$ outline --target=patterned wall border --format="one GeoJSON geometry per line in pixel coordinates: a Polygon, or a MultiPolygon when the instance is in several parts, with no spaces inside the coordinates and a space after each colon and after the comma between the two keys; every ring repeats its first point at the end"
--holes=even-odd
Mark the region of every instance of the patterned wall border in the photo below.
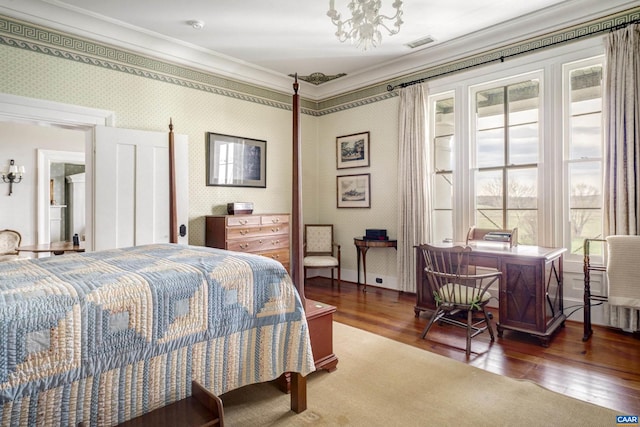
{"type": "MultiPolygon", "coordinates": [[[[291,110],[291,95],[236,81],[114,47],[63,33],[0,15],[0,44],[27,50],[164,82],[281,109],[291,110]]],[[[301,98],[301,112],[308,115],[321,116],[377,102],[398,96],[397,90],[388,91],[386,87],[417,80],[427,80],[443,74],[460,72],[477,65],[492,62],[502,57],[508,57],[535,49],[546,48],[578,38],[593,37],[615,26],[640,19],[640,7],[602,18],[560,31],[469,57],[465,59],[397,78],[318,102],[301,98]]]]}

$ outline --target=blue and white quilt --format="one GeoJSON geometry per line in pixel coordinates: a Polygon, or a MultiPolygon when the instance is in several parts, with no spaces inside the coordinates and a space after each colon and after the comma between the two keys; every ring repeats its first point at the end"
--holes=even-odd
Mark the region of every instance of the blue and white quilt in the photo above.
{"type": "Polygon", "coordinates": [[[202,247],[165,244],[157,244],[128,248],[0,263],[0,426],[75,426],[82,421],[91,426],[112,426],[189,396],[193,379],[217,395],[245,385],[275,379],[285,372],[299,372],[304,375],[314,370],[314,366],[306,320],[299,296],[282,264],[265,257],[202,247]]]}

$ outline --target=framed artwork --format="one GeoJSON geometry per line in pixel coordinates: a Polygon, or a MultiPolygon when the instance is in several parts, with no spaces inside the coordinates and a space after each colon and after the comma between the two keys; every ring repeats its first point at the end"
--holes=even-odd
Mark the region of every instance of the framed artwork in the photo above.
{"type": "Polygon", "coordinates": [[[360,167],[366,167],[370,165],[369,154],[369,144],[370,132],[363,132],[356,134],[336,137],[336,147],[337,169],[342,169],[360,167]]]}
{"type": "Polygon", "coordinates": [[[227,135],[208,132],[206,140],[206,177],[208,186],[253,187],[266,188],[266,141],[227,135]]]}
{"type": "Polygon", "coordinates": [[[349,175],[337,176],[337,208],[370,208],[371,204],[370,203],[371,198],[370,195],[371,190],[370,181],[370,174],[360,174],[356,175],[349,175]]]}

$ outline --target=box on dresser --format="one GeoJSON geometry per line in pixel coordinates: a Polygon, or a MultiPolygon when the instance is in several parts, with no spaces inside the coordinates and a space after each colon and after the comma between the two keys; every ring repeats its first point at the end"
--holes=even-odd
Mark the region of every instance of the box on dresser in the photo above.
{"type": "Polygon", "coordinates": [[[235,251],[258,254],[277,260],[289,271],[290,256],[289,229],[290,214],[263,214],[237,215],[218,215],[205,217],[205,246],[235,251]]]}

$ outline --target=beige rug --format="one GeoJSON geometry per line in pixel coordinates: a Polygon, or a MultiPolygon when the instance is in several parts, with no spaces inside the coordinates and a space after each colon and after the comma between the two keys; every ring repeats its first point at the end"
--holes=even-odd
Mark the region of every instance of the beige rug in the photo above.
{"type": "Polygon", "coordinates": [[[355,328],[334,322],[334,351],[339,359],[338,369],[330,374],[323,371],[310,374],[308,378],[308,410],[298,415],[289,410],[290,399],[270,383],[254,385],[230,392],[223,396],[226,426],[427,426],[524,426],[533,425],[556,426],[615,426],[617,412],[549,391],[528,381],[520,381],[490,373],[474,367],[355,328]]]}

